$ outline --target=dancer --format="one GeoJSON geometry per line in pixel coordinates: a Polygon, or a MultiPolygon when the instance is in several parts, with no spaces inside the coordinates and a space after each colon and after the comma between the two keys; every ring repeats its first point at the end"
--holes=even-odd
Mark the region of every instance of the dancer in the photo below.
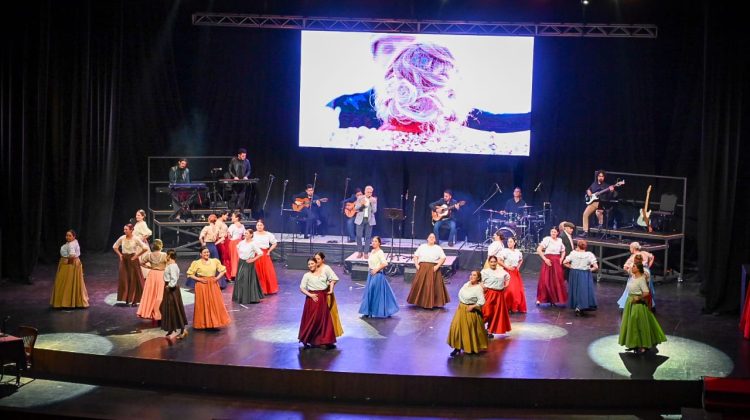
{"type": "Polygon", "coordinates": [[[277,240],[273,234],[265,230],[265,224],[263,219],[258,219],[256,226],[257,230],[253,237],[253,242],[260,247],[263,252],[263,256],[256,262],[256,269],[262,290],[265,295],[278,293],[278,282],[274,266],[271,258],[271,254],[277,246],[277,240]]]}
{"type": "Polygon", "coordinates": [[[510,280],[508,285],[505,290],[506,305],[510,313],[518,312],[523,313],[527,312],[526,296],[522,279],[520,273],[520,268],[523,262],[523,256],[522,252],[516,249],[516,242],[515,238],[511,237],[507,239],[508,247],[502,250],[498,263],[510,274],[510,280]]]}
{"type": "Polygon", "coordinates": [[[141,257],[141,263],[149,269],[145,282],[141,303],[137,312],[137,317],[148,319],[152,319],[154,323],[162,318],[160,308],[164,293],[164,271],[166,266],[167,258],[166,253],[162,252],[163,244],[160,239],[156,239],[153,243],[153,250],[145,254],[141,257]]]}
{"type": "Polygon", "coordinates": [[[505,240],[504,236],[501,231],[496,231],[493,235],[492,239],[493,239],[492,243],[488,247],[488,255],[487,259],[484,264],[483,268],[489,267],[488,261],[490,257],[494,256],[499,259],[502,251],[505,247],[503,241],[505,240]]]}
{"type": "Polygon", "coordinates": [[[61,246],[60,253],[60,257],[51,297],[50,304],[53,308],[89,308],[88,296],[84,281],[83,271],[83,267],[79,257],[81,256],[80,246],[77,240],[77,233],[73,230],[68,230],[65,235],[66,243],[61,246]]]}
{"type": "Polygon", "coordinates": [[[505,298],[505,290],[509,284],[510,276],[502,267],[498,265],[498,258],[493,255],[488,259],[489,267],[481,270],[481,277],[484,289],[485,303],[481,308],[484,321],[487,323],[488,337],[492,338],[494,334],[504,334],[511,330],[511,325],[505,298]]]}
{"type": "Polygon", "coordinates": [[[229,218],[229,210],[223,210],[218,213],[216,224],[218,228],[218,238],[215,244],[219,254],[219,259],[225,267],[231,267],[230,246],[228,237],[228,226],[226,222],[229,218]]]}
{"type": "Polygon", "coordinates": [[[668,340],[652,312],[648,309],[644,297],[649,294],[648,281],[648,275],[645,271],[643,263],[635,262],[631,269],[632,276],[628,279],[628,297],[623,314],[618,343],[639,354],[644,354],[649,349],[668,340]]]}
{"type": "Polygon", "coordinates": [[[232,300],[240,304],[249,303],[259,303],[264,297],[258,278],[256,271],[256,261],[264,255],[262,251],[253,241],[253,229],[246,229],[244,236],[244,240],[238,243],[236,247],[237,249],[239,269],[238,269],[233,292],[232,300]]]}
{"type": "Polygon", "coordinates": [[[381,238],[378,236],[373,236],[371,243],[371,250],[368,260],[368,264],[369,270],[362,302],[358,312],[366,317],[383,318],[389,317],[399,311],[397,300],[391,287],[383,271],[387,267],[388,263],[385,254],[381,248],[381,238]]]}
{"type": "MultiPolygon", "coordinates": [[[[649,308],[655,311],[654,292],[654,286],[653,279],[650,268],[652,267],[655,261],[655,257],[652,253],[642,250],[641,246],[639,242],[632,242],[629,247],[631,254],[624,264],[623,269],[630,274],[632,266],[637,258],[640,257],[645,270],[649,275],[649,293],[647,301],[649,308]]],[[[620,309],[624,309],[628,294],[627,286],[617,303],[620,309]]]]}
{"type": "Polygon", "coordinates": [[[486,350],[488,346],[488,334],[485,328],[481,309],[485,302],[480,271],[473,270],[470,275],[469,281],[463,285],[458,294],[459,304],[451,323],[447,341],[448,345],[454,349],[450,354],[451,358],[457,356],[462,350],[466,353],[478,353],[486,350]]]}
{"type": "Polygon", "coordinates": [[[143,275],[139,262],[140,256],[149,250],[148,245],[144,243],[133,234],[134,228],[132,224],[126,224],[123,228],[123,235],[117,239],[113,246],[113,251],[119,256],[119,269],[117,301],[121,301],[134,307],[140,302],[142,296],[144,279],[143,275]]]}
{"type": "Polygon", "coordinates": [[[160,311],[162,315],[161,328],[167,332],[168,339],[178,328],[181,332],[175,337],[179,339],[185,338],[188,334],[186,327],[188,323],[181,295],[181,291],[177,284],[180,273],[180,269],[176,262],[176,252],[170,249],[166,252],[167,258],[163,277],[164,283],[163,299],[161,304],[160,311]]]}
{"type": "MultiPolygon", "coordinates": [[[[219,256],[216,243],[219,239],[219,226],[216,226],[217,216],[211,213],[208,217],[208,225],[203,228],[200,233],[198,238],[202,248],[207,248],[210,254],[210,258],[218,260],[219,256]]],[[[226,276],[219,276],[219,285],[220,289],[224,289],[227,284],[226,276]]],[[[195,283],[191,277],[188,277],[186,284],[187,287],[194,287],[195,283]]]]}
{"type": "Polygon", "coordinates": [[[561,262],[565,255],[564,246],[562,240],[558,237],[559,233],[557,226],[550,229],[550,236],[545,237],[539,245],[537,249],[537,253],[542,259],[544,263],[541,266],[537,291],[536,305],[543,303],[549,303],[553,306],[566,304],[567,298],[567,294],[561,262]]]}
{"type": "Polygon", "coordinates": [[[324,273],[322,267],[315,258],[309,258],[307,264],[309,272],[305,273],[300,284],[300,290],[306,297],[298,336],[298,340],[307,348],[314,346],[323,346],[328,349],[335,347],[336,338],[331,313],[326,302],[328,291],[330,287],[330,281],[324,273]]]}
{"type": "Polygon", "coordinates": [[[237,274],[239,257],[237,251],[237,246],[243,239],[246,229],[242,222],[242,213],[236,212],[231,215],[232,224],[228,227],[227,234],[227,239],[229,242],[228,248],[230,260],[230,264],[227,268],[227,277],[228,281],[233,281],[237,274]]]}
{"type": "Polygon", "coordinates": [[[142,209],[138,209],[135,215],[136,222],[134,226],[134,235],[139,239],[148,245],[149,243],[149,239],[153,232],[149,229],[145,220],[146,218],[146,212],[142,209]]]}
{"type": "Polygon", "coordinates": [[[340,321],[338,307],[334,292],[334,289],[339,279],[333,270],[325,262],[325,254],[322,252],[317,252],[314,256],[314,258],[321,269],[327,280],[330,285],[326,299],[331,315],[334,328],[335,336],[339,337],[343,335],[344,331],[340,321]]]}
{"type": "Polygon", "coordinates": [[[195,286],[195,296],[193,329],[214,329],[228,325],[231,321],[223,302],[222,295],[218,283],[227,271],[217,258],[212,258],[208,248],[202,247],[200,253],[200,259],[192,262],[187,272],[188,278],[193,279],[195,286]]]}
{"type": "Polygon", "coordinates": [[[597,309],[597,305],[594,287],[592,272],[598,270],[597,260],[593,253],[586,251],[587,246],[587,242],[580,238],[577,242],[577,247],[568,255],[564,258],[564,264],[570,271],[568,282],[568,307],[575,310],[576,316],[582,316],[585,311],[592,311],[597,309]]]}
{"type": "Polygon", "coordinates": [[[430,233],[427,238],[427,243],[420,245],[414,254],[414,262],[417,269],[410,292],[407,298],[408,303],[420,306],[426,309],[445,306],[450,300],[440,269],[446,258],[444,251],[437,243],[437,238],[434,233],[430,233]]]}

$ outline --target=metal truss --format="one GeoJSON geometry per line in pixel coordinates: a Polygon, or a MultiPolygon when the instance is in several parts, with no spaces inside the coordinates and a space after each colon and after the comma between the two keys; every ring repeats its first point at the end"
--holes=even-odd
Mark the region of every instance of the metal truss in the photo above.
{"type": "Polygon", "coordinates": [[[444,21],[387,19],[368,19],[266,15],[250,15],[226,13],[197,13],[192,15],[192,24],[199,26],[214,26],[305,30],[336,31],[375,32],[441,34],[513,36],[578,37],[611,38],[656,38],[658,30],[657,25],[641,24],[603,24],[581,23],[522,23],[500,22],[444,21]]]}

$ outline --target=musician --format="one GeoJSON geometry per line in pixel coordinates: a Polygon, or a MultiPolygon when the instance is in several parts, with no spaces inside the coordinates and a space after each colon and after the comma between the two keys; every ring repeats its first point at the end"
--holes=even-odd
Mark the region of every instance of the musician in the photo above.
{"type": "MultiPolygon", "coordinates": [[[[231,159],[228,166],[228,170],[230,177],[234,180],[248,180],[251,173],[251,166],[249,160],[246,159],[247,153],[246,149],[242,148],[239,148],[236,156],[231,159]]],[[[242,213],[244,212],[245,202],[245,196],[247,188],[247,184],[238,183],[232,186],[233,193],[231,203],[231,210],[237,210],[242,213]]]]}
{"type": "Polygon", "coordinates": [[[508,199],[505,204],[504,209],[504,213],[512,213],[519,214],[523,212],[523,206],[526,206],[526,202],[522,198],[522,191],[520,187],[515,187],[513,193],[513,197],[508,199]]]}
{"type": "MultiPolygon", "coordinates": [[[[606,190],[610,190],[600,194],[598,198],[606,200],[614,191],[614,187],[605,182],[606,173],[602,170],[598,170],[596,176],[596,181],[592,183],[586,191],[586,195],[589,197],[594,194],[606,190]]],[[[589,230],[589,218],[595,211],[598,222],[598,226],[602,226],[604,222],[604,210],[599,208],[599,201],[595,201],[587,206],[583,213],[583,219],[582,223],[583,229],[582,237],[587,237],[589,230]]]]}
{"type": "Polygon", "coordinates": [[[450,227],[450,231],[448,240],[449,242],[449,246],[453,246],[456,239],[456,222],[453,216],[453,210],[459,210],[461,204],[453,199],[452,192],[450,189],[446,189],[443,193],[443,197],[429,205],[432,211],[437,211],[438,208],[442,206],[446,206],[448,211],[447,216],[436,222],[435,222],[433,230],[436,237],[437,243],[439,243],[439,233],[440,227],[446,224],[450,227]]]}
{"type": "MultiPolygon", "coordinates": [[[[172,166],[169,171],[169,180],[170,184],[185,184],[190,183],[190,175],[188,167],[188,162],[186,158],[179,158],[176,166],[172,166]]],[[[172,193],[172,208],[174,211],[173,216],[177,221],[181,220],[180,217],[179,212],[181,208],[180,202],[176,193],[172,193]]]]}
{"type": "Polygon", "coordinates": [[[320,197],[314,194],[314,189],[311,184],[307,184],[305,191],[294,196],[295,200],[299,199],[303,200],[307,199],[308,205],[299,212],[304,216],[306,220],[304,235],[306,239],[310,237],[308,236],[314,234],[314,228],[320,224],[320,210],[321,202],[320,197]]]}
{"type": "MultiPolygon", "coordinates": [[[[353,243],[356,241],[355,232],[355,223],[356,213],[350,217],[347,216],[346,221],[346,228],[348,236],[348,243],[353,243]]],[[[349,197],[341,201],[342,208],[345,208],[348,203],[354,205],[359,198],[363,193],[361,188],[358,187],[354,189],[354,193],[349,197]]]]}
{"type": "Polygon", "coordinates": [[[369,245],[373,227],[376,225],[375,213],[377,212],[377,198],[373,196],[374,188],[369,185],[364,188],[364,195],[358,198],[355,204],[355,209],[357,213],[355,217],[357,245],[359,252],[359,258],[368,258],[369,250],[369,245]],[[368,252],[365,254],[365,246],[368,246],[368,252]]]}

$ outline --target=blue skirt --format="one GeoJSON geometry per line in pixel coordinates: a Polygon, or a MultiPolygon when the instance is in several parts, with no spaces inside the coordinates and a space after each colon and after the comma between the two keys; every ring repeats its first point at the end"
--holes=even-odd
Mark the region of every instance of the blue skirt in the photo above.
{"type": "Polygon", "coordinates": [[[595,310],[597,306],[596,298],[593,283],[593,277],[591,271],[587,270],[572,269],[569,271],[568,286],[568,308],[584,310],[595,310]]]}
{"type": "Polygon", "coordinates": [[[399,309],[394,292],[389,284],[385,275],[380,271],[374,275],[368,272],[368,275],[362,302],[359,311],[360,314],[371,317],[384,318],[392,315],[399,311],[399,309]]]}
{"type": "MultiPolygon", "coordinates": [[[[627,285],[620,299],[617,301],[619,308],[624,310],[627,301],[628,295],[627,285]]],[[[653,277],[649,275],[649,288],[651,299],[651,308],[655,308],[654,293],[654,288],[653,277]]]]}

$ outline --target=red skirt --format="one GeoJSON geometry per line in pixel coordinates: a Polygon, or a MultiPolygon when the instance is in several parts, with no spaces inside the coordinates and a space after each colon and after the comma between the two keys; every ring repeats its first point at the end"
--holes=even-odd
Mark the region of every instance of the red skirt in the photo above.
{"type": "Polygon", "coordinates": [[[227,270],[227,276],[234,280],[236,277],[239,265],[239,258],[237,249],[237,245],[243,240],[241,238],[236,240],[230,240],[228,247],[228,252],[230,259],[230,263],[226,266],[227,270]]]}
{"type": "MultiPolygon", "coordinates": [[[[220,260],[227,269],[231,266],[231,258],[229,254],[229,240],[225,239],[222,243],[217,246],[218,251],[220,256],[220,260]]],[[[226,274],[227,276],[231,274],[228,269],[227,273],[226,274]]]]}
{"type": "Polygon", "coordinates": [[[512,312],[516,312],[527,313],[527,306],[525,292],[523,283],[520,272],[517,268],[512,270],[507,270],[510,275],[510,279],[508,285],[504,290],[505,299],[508,310],[512,312]]]}
{"type": "Polygon", "coordinates": [[[127,303],[139,303],[143,294],[144,281],[143,274],[138,259],[132,261],[132,257],[136,254],[122,254],[123,256],[119,265],[119,271],[117,301],[123,301],[127,303]]]}
{"type": "Polygon", "coordinates": [[[278,283],[276,273],[269,253],[269,249],[263,249],[263,256],[256,261],[255,265],[262,291],[266,295],[276,293],[278,292],[278,283]]]}
{"type": "Polygon", "coordinates": [[[743,309],[743,313],[741,314],[740,323],[740,327],[743,335],[745,339],[750,339],[750,288],[748,288],[743,309]]]}
{"type": "Polygon", "coordinates": [[[485,289],[485,303],[482,307],[483,320],[488,324],[487,327],[488,332],[492,334],[504,334],[511,330],[511,325],[506,304],[505,291],[503,290],[485,289]]]}
{"type": "Polygon", "coordinates": [[[567,287],[564,278],[560,255],[547,254],[544,256],[552,262],[550,267],[542,261],[537,291],[537,301],[541,303],[550,303],[564,305],[567,301],[567,287]]]}
{"type": "Polygon", "coordinates": [[[298,340],[304,344],[311,345],[326,345],[335,343],[336,339],[331,314],[328,307],[327,300],[327,290],[309,292],[318,296],[317,302],[310,297],[306,297],[298,336],[298,340]]]}

